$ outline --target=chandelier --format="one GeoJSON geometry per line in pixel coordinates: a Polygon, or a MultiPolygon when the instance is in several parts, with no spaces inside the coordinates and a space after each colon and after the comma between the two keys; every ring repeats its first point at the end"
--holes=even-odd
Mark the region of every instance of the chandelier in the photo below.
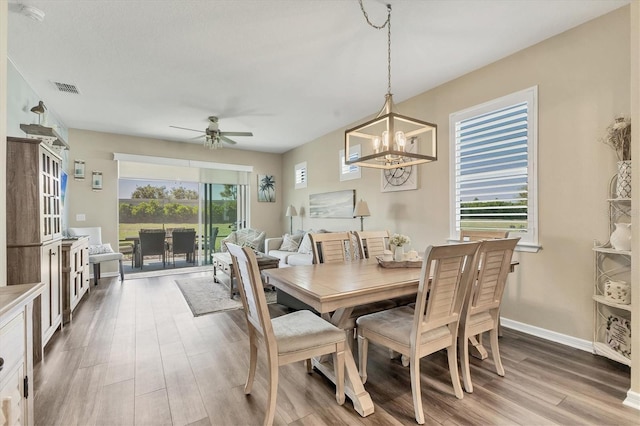
{"type": "Polygon", "coordinates": [[[388,86],[383,107],[375,118],[345,131],[345,164],[352,164],[364,167],[384,169],[392,169],[425,163],[437,160],[437,125],[396,113],[391,91],[391,5],[387,4],[387,20],[380,26],[372,24],[364,8],[361,0],[359,0],[361,9],[368,24],[374,28],[379,29],[387,28],[387,56],[388,86]],[[360,155],[356,152],[360,145],[360,155]]]}

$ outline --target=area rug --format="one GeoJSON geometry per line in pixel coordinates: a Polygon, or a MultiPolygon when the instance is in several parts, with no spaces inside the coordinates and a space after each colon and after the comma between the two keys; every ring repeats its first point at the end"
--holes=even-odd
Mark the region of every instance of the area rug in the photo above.
{"type": "MultiPolygon", "coordinates": [[[[242,303],[237,293],[232,300],[229,295],[229,289],[224,283],[215,283],[212,276],[187,279],[175,280],[194,316],[195,317],[216,312],[242,309],[242,303]]],[[[265,294],[267,299],[267,303],[276,303],[276,292],[265,288],[265,294]]]]}

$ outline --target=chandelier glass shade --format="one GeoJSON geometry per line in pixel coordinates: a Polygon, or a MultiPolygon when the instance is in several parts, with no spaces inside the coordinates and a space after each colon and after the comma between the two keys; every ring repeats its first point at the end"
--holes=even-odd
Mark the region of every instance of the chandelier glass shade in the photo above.
{"type": "Polygon", "coordinates": [[[218,135],[206,134],[204,142],[204,146],[210,149],[217,149],[222,148],[222,144],[219,136],[218,135]]]}

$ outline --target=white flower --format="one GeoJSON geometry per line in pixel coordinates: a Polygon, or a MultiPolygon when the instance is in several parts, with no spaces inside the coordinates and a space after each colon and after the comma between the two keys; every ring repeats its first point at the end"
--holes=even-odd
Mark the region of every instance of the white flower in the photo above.
{"type": "Polygon", "coordinates": [[[410,243],[411,241],[409,237],[404,235],[395,233],[391,237],[389,241],[390,244],[399,247],[410,243]]]}

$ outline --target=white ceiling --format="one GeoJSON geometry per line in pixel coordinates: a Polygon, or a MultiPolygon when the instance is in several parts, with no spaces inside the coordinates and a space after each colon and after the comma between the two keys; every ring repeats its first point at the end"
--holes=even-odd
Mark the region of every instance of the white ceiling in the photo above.
{"type": "MultiPolygon", "coordinates": [[[[26,0],[18,2],[10,0],[8,55],[29,84],[67,127],[195,143],[198,133],[174,129],[170,125],[205,130],[208,115],[219,115],[221,131],[252,131],[254,137],[236,137],[236,148],[281,153],[375,113],[382,107],[387,87],[386,30],[376,30],[367,24],[356,0],[26,0]],[[34,6],[47,14],[41,23],[16,12],[19,4],[34,6]],[[51,81],[74,84],[80,91],[79,95],[58,92],[51,81]]],[[[386,2],[392,3],[392,92],[397,103],[629,3],[629,0],[365,0],[364,5],[373,23],[381,24],[386,18],[386,2]]]]}

